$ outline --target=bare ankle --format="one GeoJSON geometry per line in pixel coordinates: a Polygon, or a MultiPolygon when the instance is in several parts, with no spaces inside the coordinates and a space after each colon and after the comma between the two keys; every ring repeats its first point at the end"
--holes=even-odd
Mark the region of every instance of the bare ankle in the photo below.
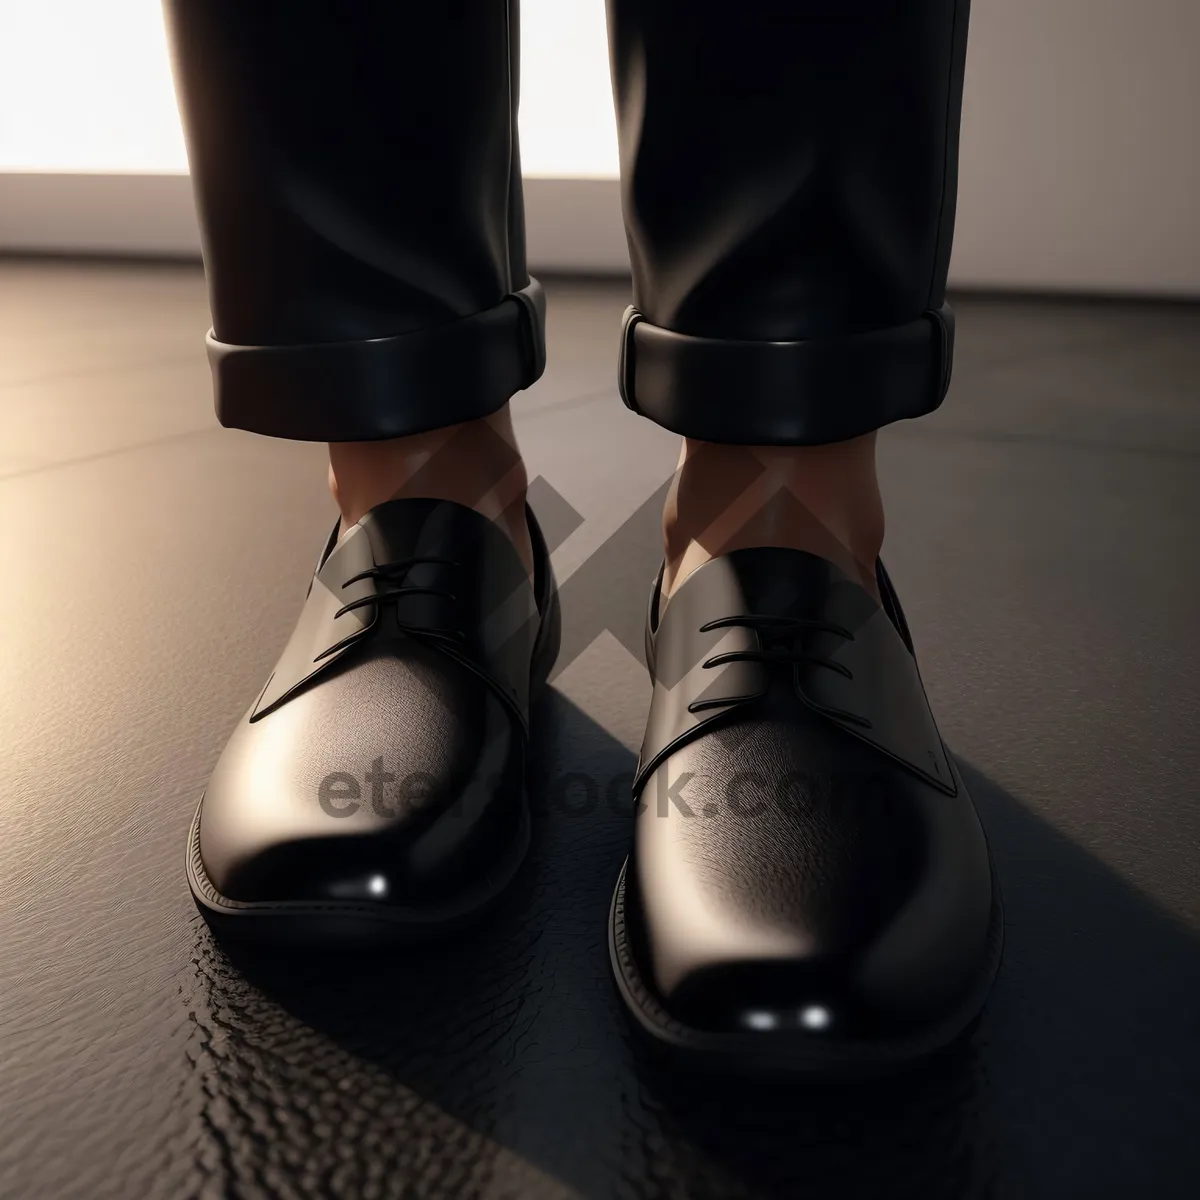
{"type": "Polygon", "coordinates": [[[875,595],[874,565],[884,538],[884,514],[875,467],[875,434],[845,442],[817,447],[749,447],[686,442],[664,513],[663,525],[667,567],[664,583],[667,594],[693,569],[709,559],[742,547],[781,546],[804,550],[834,562],[875,595]]]}
{"type": "Polygon", "coordinates": [[[471,507],[499,525],[512,540],[530,573],[533,567],[524,503],[529,478],[515,440],[508,406],[489,417],[408,437],[368,442],[330,444],[329,487],[342,515],[342,532],[357,523],[371,509],[390,500],[421,497],[448,500],[471,507]]]}

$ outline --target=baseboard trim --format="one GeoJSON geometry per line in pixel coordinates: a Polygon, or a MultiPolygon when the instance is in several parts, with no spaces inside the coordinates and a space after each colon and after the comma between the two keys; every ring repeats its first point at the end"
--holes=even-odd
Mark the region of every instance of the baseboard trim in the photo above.
{"type": "MultiPolygon", "coordinates": [[[[0,171],[0,252],[88,256],[199,259],[201,246],[188,174],[25,173],[0,171]]],[[[1186,269],[1173,276],[1150,262],[1108,266],[1079,246],[1056,257],[1017,253],[1028,239],[1011,229],[1006,237],[961,206],[950,270],[950,287],[960,290],[1194,300],[1200,293],[1186,269]]],[[[628,275],[630,270],[617,179],[525,178],[528,259],[531,271],[549,274],[628,275]]]]}
{"type": "MultiPolygon", "coordinates": [[[[24,173],[0,171],[0,252],[189,259],[199,259],[201,248],[190,179],[186,174],[122,174],[24,173]]],[[[530,178],[525,181],[527,252],[531,270],[555,273],[628,274],[630,268],[620,209],[619,183],[609,179],[530,178]]]]}

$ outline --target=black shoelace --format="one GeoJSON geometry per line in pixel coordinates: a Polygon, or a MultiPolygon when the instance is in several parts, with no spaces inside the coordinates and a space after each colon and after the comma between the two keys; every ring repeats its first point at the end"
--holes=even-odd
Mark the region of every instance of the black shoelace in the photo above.
{"type": "MultiPolygon", "coordinates": [[[[342,589],[362,580],[371,579],[381,586],[375,593],[350,601],[336,611],[334,620],[361,607],[380,604],[412,595],[438,595],[453,601],[457,596],[447,589],[404,583],[409,571],[417,565],[438,564],[456,568],[461,564],[456,560],[434,555],[422,555],[394,561],[371,567],[353,576],[341,585],[342,589]]],[[[401,624],[401,628],[408,633],[424,637],[458,642],[464,640],[465,634],[460,630],[432,629],[401,624]]],[[[318,662],[337,651],[356,635],[352,635],[319,654],[313,661],[318,662]]]]}
{"type": "MultiPolygon", "coordinates": [[[[777,639],[790,639],[791,645],[770,644],[761,649],[730,651],[710,657],[701,664],[704,670],[737,661],[752,661],[793,667],[806,664],[828,668],[852,681],[853,673],[845,665],[824,657],[801,651],[794,642],[804,632],[827,632],[851,641],[855,640],[852,632],[835,623],[817,619],[765,614],[746,614],[715,619],[702,625],[699,632],[704,633],[721,628],[742,627],[751,629],[761,635],[775,634],[777,639]]],[[[828,706],[820,706],[822,711],[867,728],[871,728],[871,722],[861,715],[828,706]]],[[[687,710],[694,714],[705,709],[727,705],[729,700],[717,698],[690,702],[687,710]]]]}

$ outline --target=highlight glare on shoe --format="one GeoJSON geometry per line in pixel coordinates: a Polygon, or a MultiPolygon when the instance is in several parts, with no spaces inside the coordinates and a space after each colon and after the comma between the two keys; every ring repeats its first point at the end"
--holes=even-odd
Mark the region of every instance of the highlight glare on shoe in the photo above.
{"type": "Polygon", "coordinates": [[[825,1007],[818,1005],[811,1005],[800,1011],[800,1022],[804,1028],[815,1031],[823,1030],[828,1027],[832,1019],[830,1011],[825,1007]]]}
{"type": "Polygon", "coordinates": [[[741,1023],[747,1028],[757,1031],[764,1031],[777,1028],[779,1024],[779,1019],[777,1015],[771,1012],[763,1010],[753,1010],[742,1014],[741,1023]]]}

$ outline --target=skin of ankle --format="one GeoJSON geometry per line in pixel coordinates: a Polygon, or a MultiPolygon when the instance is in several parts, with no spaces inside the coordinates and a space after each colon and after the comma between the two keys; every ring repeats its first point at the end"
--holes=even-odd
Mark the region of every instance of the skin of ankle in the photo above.
{"type": "Polygon", "coordinates": [[[874,567],[884,536],[884,514],[875,465],[875,434],[844,442],[815,447],[751,447],[684,441],[676,474],[664,510],[663,528],[666,557],[663,592],[668,597],[688,573],[712,558],[742,547],[779,546],[808,551],[835,563],[878,599],[874,567]]]}
{"type": "Polygon", "coordinates": [[[342,514],[341,530],[343,534],[371,509],[390,500],[417,497],[449,500],[472,508],[497,524],[512,540],[527,569],[532,575],[532,552],[525,512],[528,476],[516,442],[508,406],[489,417],[403,438],[366,442],[330,443],[329,489],[342,514]]]}

